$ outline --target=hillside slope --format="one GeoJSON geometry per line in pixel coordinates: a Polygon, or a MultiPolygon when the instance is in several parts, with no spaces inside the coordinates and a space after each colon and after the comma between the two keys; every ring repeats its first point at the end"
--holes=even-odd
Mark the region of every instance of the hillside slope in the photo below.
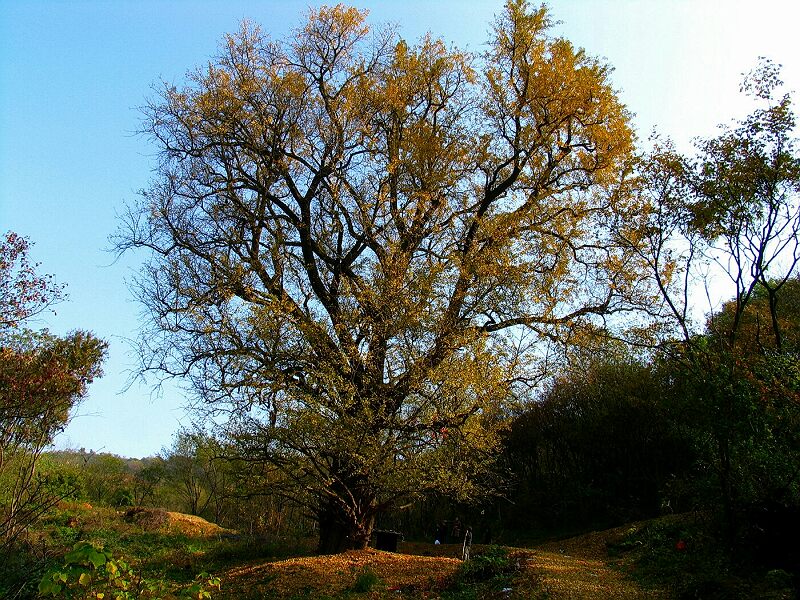
{"type": "MultiPolygon", "coordinates": [[[[461,597],[443,592],[461,563],[457,556],[460,552],[459,545],[401,544],[399,554],[374,550],[352,551],[340,555],[303,557],[271,562],[255,562],[239,566],[220,574],[224,582],[222,595],[227,598],[248,598],[351,597],[354,586],[363,574],[372,573],[379,584],[369,593],[354,597],[375,598],[416,598],[461,597]]],[[[606,541],[616,539],[620,534],[616,529],[532,548],[507,548],[518,568],[510,585],[503,590],[484,597],[514,599],[546,598],[551,599],[628,599],[667,598],[664,592],[640,587],[609,559],[605,550],[606,541]]],[[[479,553],[486,548],[476,546],[473,553],[479,553]]]]}

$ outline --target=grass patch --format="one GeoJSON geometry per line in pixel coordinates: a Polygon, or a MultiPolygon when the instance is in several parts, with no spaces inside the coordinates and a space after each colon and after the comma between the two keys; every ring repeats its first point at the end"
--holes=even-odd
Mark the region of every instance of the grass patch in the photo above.
{"type": "Polygon", "coordinates": [[[349,591],[356,593],[368,593],[383,583],[380,577],[368,565],[358,571],[355,581],[349,591]]]}
{"type": "MultiPolygon", "coordinates": [[[[216,573],[233,566],[251,561],[266,561],[309,553],[307,546],[296,540],[254,538],[227,532],[223,535],[193,536],[173,528],[164,527],[166,512],[155,510],[123,513],[107,507],[86,507],[79,505],[53,509],[39,521],[32,535],[44,558],[39,559],[35,569],[30,566],[23,567],[18,563],[30,555],[30,550],[20,549],[2,564],[13,570],[15,577],[7,576],[0,564],[0,598],[10,597],[10,592],[21,587],[35,589],[41,574],[47,569],[58,565],[63,557],[81,540],[100,547],[125,561],[143,578],[154,581],[163,581],[166,586],[184,586],[192,583],[201,573],[216,573]]],[[[34,593],[19,598],[36,597],[34,593]]]]}

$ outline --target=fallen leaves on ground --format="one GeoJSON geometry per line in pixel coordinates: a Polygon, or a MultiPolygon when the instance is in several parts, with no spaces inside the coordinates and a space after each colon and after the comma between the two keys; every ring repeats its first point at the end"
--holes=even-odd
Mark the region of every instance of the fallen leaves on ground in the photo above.
{"type": "Polygon", "coordinates": [[[643,589],[633,581],[626,579],[624,574],[599,558],[589,558],[556,552],[536,550],[530,553],[525,565],[531,576],[537,579],[540,586],[547,591],[549,598],[580,599],[641,599],[665,597],[655,590],[643,589]]]}
{"type": "MultiPolygon", "coordinates": [[[[352,588],[359,574],[369,569],[380,579],[379,591],[399,592],[397,598],[436,598],[460,565],[460,545],[449,544],[401,543],[398,554],[370,549],[346,552],[338,555],[301,557],[275,562],[250,564],[231,569],[223,574],[223,596],[227,598],[291,598],[336,596],[352,588]]],[[[645,589],[626,577],[623,571],[614,567],[607,555],[606,546],[610,536],[615,537],[620,532],[610,531],[547,544],[534,549],[508,548],[519,567],[509,592],[496,597],[517,599],[546,597],[552,599],[615,599],[626,600],[666,597],[656,590],[645,589]]],[[[480,552],[481,546],[474,546],[474,553],[480,552]]],[[[376,590],[374,597],[386,597],[376,590]]]]}
{"type": "Polygon", "coordinates": [[[129,509],[125,514],[125,520],[134,523],[149,531],[165,531],[182,534],[191,537],[211,537],[233,532],[198,516],[158,509],[144,508],[129,509]]]}
{"type": "Polygon", "coordinates": [[[444,581],[453,574],[461,561],[455,558],[402,554],[366,549],[350,551],[335,555],[291,558],[282,561],[242,566],[229,570],[222,577],[228,582],[226,595],[247,594],[252,597],[271,594],[276,597],[289,597],[293,595],[338,594],[352,587],[359,574],[368,568],[380,578],[383,587],[390,590],[417,589],[429,589],[444,581]]]}
{"type": "Polygon", "coordinates": [[[220,535],[227,533],[233,533],[232,530],[226,529],[197,516],[181,513],[167,511],[168,524],[167,525],[168,529],[179,532],[191,537],[206,537],[220,535]]]}

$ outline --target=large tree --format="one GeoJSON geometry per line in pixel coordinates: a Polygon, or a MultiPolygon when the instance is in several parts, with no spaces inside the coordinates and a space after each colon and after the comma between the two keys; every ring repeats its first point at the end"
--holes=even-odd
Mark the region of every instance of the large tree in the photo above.
{"type": "Polygon", "coordinates": [[[618,188],[633,146],[628,115],[608,83],[609,69],[563,39],[550,37],[547,12],[512,0],[496,20],[488,52],[476,57],[428,36],[412,47],[390,28],[369,29],[364,13],[340,5],[311,12],[306,24],[285,41],[271,41],[250,24],[227,38],[220,56],[179,88],[165,84],[146,109],[146,130],[161,151],[154,182],[130,213],[118,239],[119,248],[149,248],[151,258],[135,288],[153,318],[142,337],[143,370],[190,378],[199,399],[212,406],[232,409],[235,438],[253,460],[275,471],[272,488],[308,506],[320,520],[320,551],[365,546],[379,512],[405,504],[429,490],[475,494],[480,472],[497,454],[498,434],[514,397],[514,385],[531,377],[532,359],[544,357],[541,341],[566,339],[604,326],[604,316],[626,309],[638,278],[630,252],[615,241],[634,207],[618,188]]]}

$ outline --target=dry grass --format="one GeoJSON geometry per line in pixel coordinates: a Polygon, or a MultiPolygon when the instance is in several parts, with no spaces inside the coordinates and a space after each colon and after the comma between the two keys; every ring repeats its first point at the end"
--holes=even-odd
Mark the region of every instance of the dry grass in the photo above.
{"type": "Polygon", "coordinates": [[[593,532],[569,539],[545,543],[538,546],[531,553],[529,568],[532,574],[539,579],[540,583],[550,594],[552,598],[588,599],[595,598],[643,599],[648,598],[664,598],[668,595],[663,591],[643,588],[630,579],[626,578],[623,565],[610,559],[607,548],[625,538],[636,524],[629,524],[624,526],[597,532],[593,532]]]}

